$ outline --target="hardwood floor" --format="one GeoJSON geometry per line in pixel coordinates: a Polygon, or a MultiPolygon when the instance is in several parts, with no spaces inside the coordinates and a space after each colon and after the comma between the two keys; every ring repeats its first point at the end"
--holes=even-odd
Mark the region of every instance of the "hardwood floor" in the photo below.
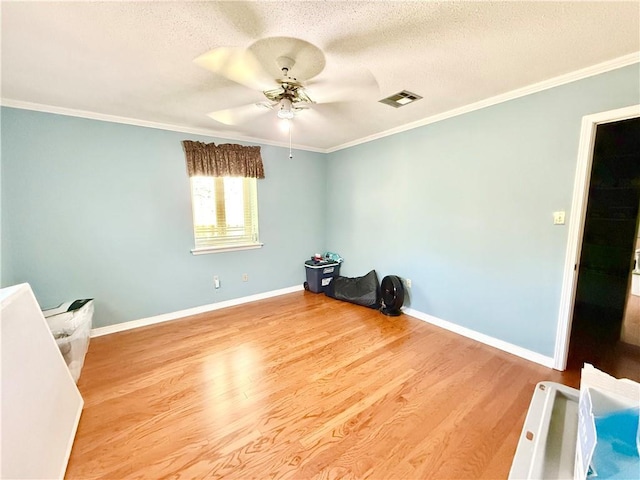
{"type": "Polygon", "coordinates": [[[404,315],[396,318],[305,291],[143,328],[92,339],[78,387],[86,401],[66,475],[73,479],[110,478],[366,478],[383,479],[506,478],[535,384],[546,379],[578,387],[579,373],[553,371],[404,315]]]}
{"type": "Polygon", "coordinates": [[[597,310],[576,309],[573,320],[574,324],[572,329],[567,366],[568,370],[578,371],[584,363],[590,363],[599,369],[619,378],[628,378],[640,383],[640,346],[628,344],[618,340],[619,332],[615,326],[616,318],[615,314],[608,316],[597,310]]]}

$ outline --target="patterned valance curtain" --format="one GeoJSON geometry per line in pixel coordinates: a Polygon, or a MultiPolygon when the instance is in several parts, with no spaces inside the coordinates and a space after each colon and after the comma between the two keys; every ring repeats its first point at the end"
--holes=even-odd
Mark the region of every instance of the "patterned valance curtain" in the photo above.
{"type": "Polygon", "coordinates": [[[259,146],[245,146],[234,144],[226,144],[216,145],[212,143],[195,142],[186,140],[182,142],[185,153],[188,173],[190,177],[199,176],[226,177],[225,176],[256,178],[264,178],[264,170],[259,146]]]}

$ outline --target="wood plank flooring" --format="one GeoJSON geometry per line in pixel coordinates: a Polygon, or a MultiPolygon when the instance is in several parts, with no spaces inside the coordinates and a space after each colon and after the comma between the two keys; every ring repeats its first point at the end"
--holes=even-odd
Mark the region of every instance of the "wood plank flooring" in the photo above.
{"type": "Polygon", "coordinates": [[[506,478],[535,384],[546,379],[577,387],[579,379],[577,372],[558,373],[404,315],[396,318],[309,292],[300,292],[171,322],[92,339],[79,385],[85,405],[66,475],[68,479],[181,478],[310,478],[437,479],[506,478]]]}

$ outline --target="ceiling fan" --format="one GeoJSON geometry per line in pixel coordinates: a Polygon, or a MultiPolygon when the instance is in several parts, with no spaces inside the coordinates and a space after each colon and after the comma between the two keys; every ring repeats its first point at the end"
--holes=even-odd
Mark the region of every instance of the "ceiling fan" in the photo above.
{"type": "Polygon", "coordinates": [[[346,101],[355,101],[378,93],[378,83],[368,70],[346,69],[344,77],[331,79],[330,74],[319,80],[312,80],[325,69],[325,56],[319,48],[306,41],[289,37],[269,37],[257,41],[246,49],[234,47],[218,47],[196,58],[195,63],[238,84],[255,91],[261,91],[266,100],[212,112],[207,115],[224,125],[238,125],[251,120],[270,110],[276,110],[278,118],[290,120],[299,112],[316,104],[333,104],[346,101]]]}
{"type": "Polygon", "coordinates": [[[315,103],[306,92],[302,83],[293,77],[289,76],[289,72],[295,64],[294,60],[288,57],[279,57],[276,61],[282,72],[282,77],[276,80],[280,85],[278,88],[264,91],[262,92],[270,101],[275,103],[265,104],[270,108],[277,108],[277,116],[282,119],[292,119],[294,116],[294,111],[298,111],[308,107],[304,105],[315,103]]]}

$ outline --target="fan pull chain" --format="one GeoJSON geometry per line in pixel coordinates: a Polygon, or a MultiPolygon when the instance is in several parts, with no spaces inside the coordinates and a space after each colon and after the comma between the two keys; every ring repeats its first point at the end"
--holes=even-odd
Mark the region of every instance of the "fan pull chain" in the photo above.
{"type": "Polygon", "coordinates": [[[289,155],[289,159],[293,159],[292,150],[292,141],[291,124],[291,120],[287,120],[289,124],[288,126],[289,128],[289,147],[290,151],[289,155]]]}

